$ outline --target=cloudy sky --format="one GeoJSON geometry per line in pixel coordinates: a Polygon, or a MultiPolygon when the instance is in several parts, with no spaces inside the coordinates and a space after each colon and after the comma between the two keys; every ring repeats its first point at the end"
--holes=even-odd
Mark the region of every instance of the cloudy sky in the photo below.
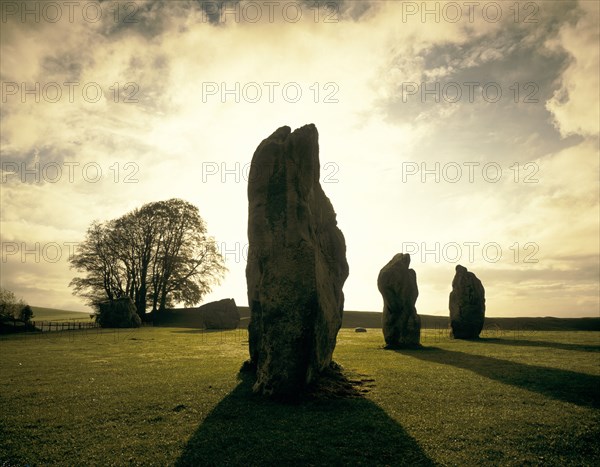
{"type": "Polygon", "coordinates": [[[272,2],[2,2],[1,51],[1,284],[34,305],[79,310],[87,308],[67,287],[74,274],[66,260],[93,220],[109,220],[147,202],[179,197],[196,204],[226,258],[228,277],[206,300],[231,297],[246,306],[245,260],[247,249],[247,168],[257,144],[280,126],[298,127],[313,122],[319,130],[322,186],[332,202],[346,240],[350,275],[344,287],[347,310],[380,310],[383,302],[375,284],[379,270],[399,251],[410,253],[420,289],[417,311],[424,314],[445,314],[455,266],[460,263],[477,274],[486,288],[487,316],[599,316],[599,7],[596,1],[485,2],[307,1],[272,2]]]}

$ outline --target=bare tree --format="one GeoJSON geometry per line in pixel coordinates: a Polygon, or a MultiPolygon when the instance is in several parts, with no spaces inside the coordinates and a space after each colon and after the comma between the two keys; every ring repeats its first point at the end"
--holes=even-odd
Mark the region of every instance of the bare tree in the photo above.
{"type": "Polygon", "coordinates": [[[88,229],[85,240],[81,243],[73,256],[69,259],[72,268],[88,273],[85,277],[75,277],[69,285],[74,288],[74,294],[86,298],[89,303],[94,306],[107,299],[114,300],[125,296],[126,292],[123,288],[124,273],[123,266],[118,259],[119,246],[116,242],[115,221],[103,223],[95,221],[88,229]]]}
{"type": "Polygon", "coordinates": [[[102,302],[128,296],[133,300],[139,315],[143,317],[150,303],[153,311],[164,310],[176,303],[182,302],[187,305],[193,305],[201,301],[202,297],[210,291],[212,286],[219,283],[226,271],[222,257],[217,249],[215,240],[207,235],[205,224],[194,205],[179,199],[149,203],[115,220],[103,224],[96,222],[92,224],[82,245],[70,260],[73,268],[86,273],[86,277],[76,277],[71,282],[75,294],[87,298],[89,303],[96,307],[102,302]]]}

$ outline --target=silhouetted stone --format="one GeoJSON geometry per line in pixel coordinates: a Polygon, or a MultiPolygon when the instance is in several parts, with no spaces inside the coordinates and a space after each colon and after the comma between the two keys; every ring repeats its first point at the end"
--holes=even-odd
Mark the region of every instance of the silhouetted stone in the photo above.
{"type": "Polygon", "coordinates": [[[292,132],[288,126],[281,127],[260,143],[253,156],[248,183],[249,215],[248,224],[249,256],[246,272],[250,313],[249,335],[250,367],[256,366],[255,392],[278,397],[293,396],[302,390],[330,364],[342,318],[344,298],[342,288],[348,274],[345,240],[337,225],[336,215],[319,182],[320,172],[318,134],[316,127],[312,123],[292,132]]]}
{"type": "Polygon", "coordinates": [[[367,332],[367,329],[363,327],[356,327],[355,330],[355,332],[359,333],[363,333],[367,332]]]}
{"type": "Polygon", "coordinates": [[[99,302],[98,308],[97,321],[102,328],[129,328],[141,326],[141,319],[138,314],[134,303],[130,297],[123,297],[121,298],[100,303],[99,302]]]}
{"type": "Polygon", "coordinates": [[[457,265],[455,277],[452,282],[452,290],[449,297],[450,320],[452,329],[451,334],[452,337],[462,339],[473,339],[478,338],[480,333],[483,328],[485,316],[485,290],[480,280],[471,272],[461,265],[457,265]]]}
{"type": "Polygon", "coordinates": [[[203,305],[198,308],[198,310],[201,315],[202,320],[206,329],[235,329],[238,327],[240,320],[240,315],[234,299],[230,298],[212,302],[203,305]]]}
{"type": "Polygon", "coordinates": [[[383,297],[384,302],[383,315],[383,333],[387,348],[411,348],[420,347],[420,332],[421,322],[416,310],[415,305],[418,295],[418,290],[415,270],[409,269],[410,261],[410,254],[398,253],[380,271],[377,282],[379,290],[383,297]]]}

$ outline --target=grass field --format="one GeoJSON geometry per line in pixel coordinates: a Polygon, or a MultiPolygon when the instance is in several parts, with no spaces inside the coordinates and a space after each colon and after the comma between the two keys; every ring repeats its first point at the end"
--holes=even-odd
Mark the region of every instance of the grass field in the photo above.
{"type": "Polygon", "coordinates": [[[251,395],[251,382],[238,376],[238,369],[247,356],[247,337],[244,330],[208,333],[189,329],[147,327],[134,330],[99,330],[48,333],[34,336],[11,336],[0,339],[0,407],[0,465],[365,465],[597,465],[600,460],[600,332],[556,332],[506,333],[474,342],[454,341],[434,331],[423,331],[424,350],[384,351],[381,331],[372,329],[364,334],[341,330],[334,356],[364,397],[310,400],[294,405],[282,405],[251,395]]]}

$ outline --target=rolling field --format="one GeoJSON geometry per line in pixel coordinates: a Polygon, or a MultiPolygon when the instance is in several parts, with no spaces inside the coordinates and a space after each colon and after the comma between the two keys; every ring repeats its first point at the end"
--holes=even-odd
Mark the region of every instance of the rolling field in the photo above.
{"type": "Polygon", "coordinates": [[[87,330],[0,338],[0,407],[0,465],[365,465],[597,465],[600,460],[600,332],[511,332],[489,335],[476,342],[453,341],[437,331],[423,331],[423,350],[384,351],[381,330],[369,329],[367,333],[340,330],[334,357],[362,397],[331,398],[315,397],[292,406],[268,401],[251,394],[251,381],[237,373],[247,354],[247,331],[205,332],[193,329],[146,327],[133,330],[87,330]]]}
{"type": "Polygon", "coordinates": [[[65,310],[41,307],[35,306],[31,306],[34,313],[33,321],[70,321],[74,320],[79,321],[91,321],[90,317],[90,313],[93,313],[93,310],[86,312],[71,311],[65,310]]]}

